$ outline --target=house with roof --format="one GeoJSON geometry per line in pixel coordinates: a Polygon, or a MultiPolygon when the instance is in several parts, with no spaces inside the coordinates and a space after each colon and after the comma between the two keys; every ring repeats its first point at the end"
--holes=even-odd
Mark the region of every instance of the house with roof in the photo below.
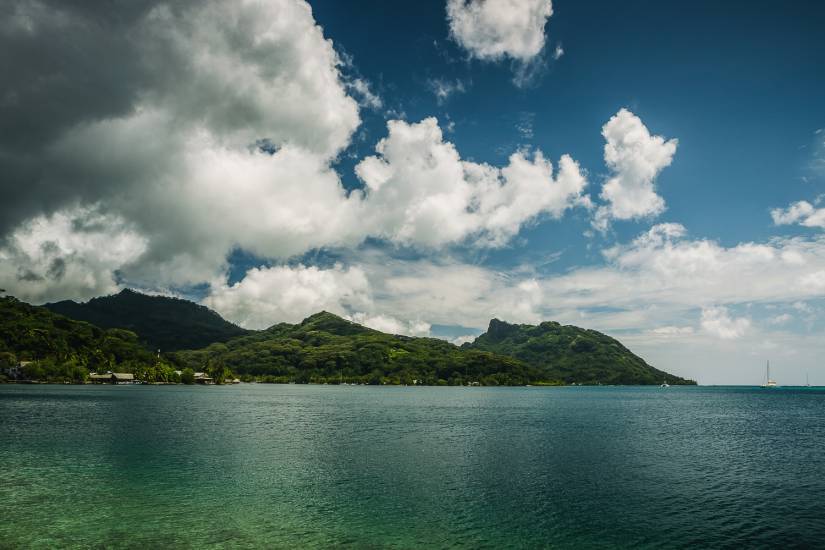
{"type": "Polygon", "coordinates": [[[194,372],[194,379],[196,384],[209,385],[213,385],[215,382],[213,378],[209,377],[206,373],[202,372],[194,372]]]}
{"type": "Polygon", "coordinates": [[[90,373],[88,380],[94,384],[114,384],[118,385],[127,384],[136,384],[141,382],[135,379],[134,374],[130,373],[117,373],[109,371],[101,374],[95,373],[90,373]]]}
{"type": "MultiPolygon", "coordinates": [[[[210,377],[204,372],[194,372],[194,383],[204,385],[214,385],[215,383],[214,379],[210,377]]],[[[175,370],[175,373],[180,377],[182,374],[183,370],[175,370]]]]}

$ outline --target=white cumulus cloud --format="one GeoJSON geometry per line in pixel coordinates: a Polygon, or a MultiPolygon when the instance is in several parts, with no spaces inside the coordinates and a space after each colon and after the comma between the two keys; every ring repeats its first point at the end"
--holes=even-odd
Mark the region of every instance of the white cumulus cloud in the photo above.
{"type": "Polygon", "coordinates": [[[38,216],[18,227],[0,248],[0,284],[22,300],[38,303],[60,300],[68,296],[82,300],[115,292],[120,288],[114,273],[142,255],[146,251],[147,241],[128,223],[118,216],[104,213],[96,209],[73,207],[48,216],[38,216]]]}
{"type": "Polygon", "coordinates": [[[807,227],[825,228],[825,208],[817,208],[812,204],[806,201],[799,201],[790,205],[786,209],[778,208],[771,210],[771,215],[773,220],[776,225],[785,225],[798,224],[807,227]]]}
{"type": "Polygon", "coordinates": [[[523,225],[542,215],[558,218],[569,208],[585,203],[582,194],[587,182],[577,163],[567,155],[563,155],[556,170],[540,151],[513,153],[508,165],[502,168],[462,160],[454,145],[445,141],[435,117],[413,124],[397,120],[388,122],[389,135],[378,143],[376,156],[367,157],[356,166],[356,172],[368,188],[365,206],[372,233],[398,243],[436,246],[459,242],[473,235],[479,243],[500,245],[515,235],[523,225]]]}
{"type": "Polygon", "coordinates": [[[609,204],[598,208],[594,224],[599,230],[605,230],[612,219],[626,220],[657,216],[665,210],[665,200],[656,193],[655,181],[659,173],[672,162],[678,143],[676,139],[667,140],[660,136],[652,135],[639,117],[623,108],[602,127],[602,134],[606,141],[604,149],[604,160],[613,175],[604,183],[600,197],[609,204]]]}
{"type": "Polygon", "coordinates": [[[315,313],[323,310],[340,315],[348,315],[351,310],[363,310],[371,305],[370,286],[364,271],[357,267],[344,268],[340,264],[328,269],[300,265],[295,267],[283,266],[256,268],[250,269],[242,280],[232,285],[214,285],[211,294],[202,302],[229,320],[246,328],[257,329],[265,328],[279,322],[296,323],[315,313]]]}
{"type": "Polygon", "coordinates": [[[451,33],[455,40],[474,57],[485,60],[497,60],[506,56],[521,61],[529,61],[541,52],[545,44],[545,25],[553,12],[551,0],[447,0],[447,14],[451,33]]]}
{"type": "Polygon", "coordinates": [[[246,328],[257,329],[265,328],[279,322],[296,323],[315,313],[324,310],[344,317],[362,325],[387,333],[414,336],[430,336],[431,325],[413,316],[406,320],[398,318],[388,313],[375,311],[372,295],[372,287],[365,269],[360,266],[345,267],[338,264],[328,268],[301,265],[251,268],[242,280],[232,285],[215,284],[203,303],[228,319],[246,328]]]}

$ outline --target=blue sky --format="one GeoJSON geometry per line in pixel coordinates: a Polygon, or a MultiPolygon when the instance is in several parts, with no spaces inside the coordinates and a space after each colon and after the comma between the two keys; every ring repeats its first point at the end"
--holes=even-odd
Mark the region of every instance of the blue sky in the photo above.
{"type": "Polygon", "coordinates": [[[766,359],[773,359],[780,383],[825,382],[821,337],[825,324],[825,70],[825,6],[820,2],[551,2],[547,0],[449,0],[412,2],[267,0],[253,4],[230,2],[139,3],[129,7],[12,1],[0,27],[1,65],[10,76],[0,88],[0,185],[9,199],[3,209],[0,285],[32,303],[106,295],[125,286],[197,299],[245,327],[260,328],[327,309],[382,330],[466,341],[484,330],[491,316],[528,324],[551,318],[615,335],[657,367],[707,383],[756,383],[766,359]]]}
{"type": "MultiPolygon", "coordinates": [[[[552,155],[568,151],[595,176],[605,173],[600,128],[620,107],[629,107],[657,134],[680,139],[679,155],[660,179],[660,189],[669,206],[666,218],[682,222],[695,234],[711,236],[726,244],[774,235],[768,209],[823,190],[805,182],[815,131],[825,125],[825,43],[822,38],[825,6],[817,2],[799,2],[781,6],[766,2],[692,2],[687,4],[652,2],[556,2],[546,29],[549,48],[561,43],[565,54],[556,62],[549,60],[544,74],[523,90],[512,85],[509,63],[467,62],[467,55],[449,36],[443,2],[394,3],[374,2],[347,3],[312,2],[316,19],[382,95],[388,107],[404,113],[410,121],[433,115],[457,123],[450,138],[468,158],[501,164],[517,145],[533,145],[552,155]],[[464,82],[466,90],[439,104],[427,88],[432,79],[464,82]],[[525,140],[516,127],[523,117],[531,121],[533,137],[525,140]]],[[[386,134],[384,112],[364,119],[367,141],[355,149],[367,155],[376,140],[386,134]]],[[[623,224],[615,229],[620,236],[630,237],[645,224],[623,224]]],[[[344,162],[342,174],[354,179],[344,162]]]]}

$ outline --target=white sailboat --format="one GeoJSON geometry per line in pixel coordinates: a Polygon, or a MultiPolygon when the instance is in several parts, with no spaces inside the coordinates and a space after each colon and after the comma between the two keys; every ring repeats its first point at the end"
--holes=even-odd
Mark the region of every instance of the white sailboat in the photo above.
{"type": "Polygon", "coordinates": [[[806,387],[811,387],[809,380],[809,376],[807,372],[806,374],[806,387]]]}
{"type": "Polygon", "coordinates": [[[661,385],[660,387],[663,388],[668,388],[671,386],[667,383],[666,379],[661,385]]]}
{"type": "Polygon", "coordinates": [[[771,362],[767,361],[766,372],[766,382],[760,387],[765,388],[773,388],[777,387],[776,381],[772,380],[770,376],[770,363],[771,362]]]}

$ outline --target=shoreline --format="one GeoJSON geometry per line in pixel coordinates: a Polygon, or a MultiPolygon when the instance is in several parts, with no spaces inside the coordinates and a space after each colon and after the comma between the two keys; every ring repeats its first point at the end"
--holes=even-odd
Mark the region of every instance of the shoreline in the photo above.
{"type": "MultiPolygon", "coordinates": [[[[79,382],[64,382],[9,380],[7,381],[0,381],[0,385],[37,385],[60,386],[190,386],[198,387],[205,386],[229,386],[252,385],[275,386],[348,386],[371,387],[391,387],[395,388],[408,387],[435,388],[601,388],[659,388],[660,384],[537,384],[515,385],[488,385],[476,384],[454,385],[418,384],[371,384],[310,382],[306,383],[242,381],[235,383],[213,384],[188,384],[172,382],[146,382],[113,384],[109,383],[79,382]]],[[[761,387],[758,385],[711,385],[689,384],[671,384],[670,387],[738,387],[742,388],[761,387]]],[[[825,386],[782,386],[777,389],[804,388],[817,389],[825,386]]]]}

